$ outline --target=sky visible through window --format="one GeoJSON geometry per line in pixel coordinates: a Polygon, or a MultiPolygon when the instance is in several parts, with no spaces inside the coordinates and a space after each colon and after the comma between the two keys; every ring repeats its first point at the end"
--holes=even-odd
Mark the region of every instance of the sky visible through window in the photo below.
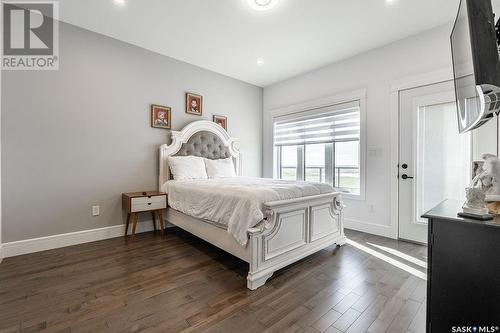
{"type": "MultiPolygon", "coordinates": [[[[351,142],[344,142],[336,144],[335,155],[336,159],[335,163],[337,167],[350,167],[359,165],[359,158],[358,141],[353,141],[351,142]]],[[[315,145],[308,145],[306,149],[307,151],[307,155],[306,162],[308,167],[321,167],[325,165],[325,151],[324,144],[317,144],[315,145]]],[[[282,167],[295,167],[297,164],[297,146],[282,146],[282,167]]]]}
{"type": "MultiPolygon", "coordinates": [[[[360,194],[359,146],[359,141],[348,141],[346,142],[339,142],[324,144],[312,144],[304,146],[304,165],[305,169],[304,180],[315,182],[327,182],[326,167],[326,145],[335,145],[335,156],[334,179],[334,186],[343,190],[349,193],[360,194]]],[[[281,179],[293,180],[301,178],[297,173],[299,160],[298,155],[298,146],[281,146],[281,179]]]]}

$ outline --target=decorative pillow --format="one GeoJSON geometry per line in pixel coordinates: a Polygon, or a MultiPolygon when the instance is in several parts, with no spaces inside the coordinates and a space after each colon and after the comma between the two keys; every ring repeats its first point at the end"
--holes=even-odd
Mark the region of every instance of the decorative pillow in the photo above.
{"type": "Polygon", "coordinates": [[[228,158],[226,159],[220,159],[216,160],[204,159],[207,173],[208,177],[212,179],[215,178],[221,178],[234,177],[236,176],[234,164],[232,158],[228,158]]]}
{"type": "Polygon", "coordinates": [[[194,156],[177,156],[175,157],[168,157],[168,161],[171,172],[174,180],[204,179],[208,179],[203,158],[194,156]]]}

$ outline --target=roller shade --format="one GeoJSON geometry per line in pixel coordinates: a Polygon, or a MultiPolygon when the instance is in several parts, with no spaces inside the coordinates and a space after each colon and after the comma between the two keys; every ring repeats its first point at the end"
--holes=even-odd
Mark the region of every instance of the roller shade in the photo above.
{"type": "Polygon", "coordinates": [[[309,115],[305,115],[303,112],[281,118],[276,118],[274,126],[274,146],[297,145],[359,140],[360,134],[360,105],[359,101],[355,101],[321,108],[305,112],[309,115]]]}

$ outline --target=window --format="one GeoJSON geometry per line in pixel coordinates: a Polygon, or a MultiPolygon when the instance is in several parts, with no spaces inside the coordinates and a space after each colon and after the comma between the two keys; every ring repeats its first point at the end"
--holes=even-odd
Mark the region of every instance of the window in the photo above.
{"type": "Polygon", "coordinates": [[[352,141],[348,142],[335,142],[335,187],[347,190],[347,192],[359,195],[360,193],[360,146],[359,141],[352,141]]]}
{"type": "Polygon", "coordinates": [[[361,102],[359,100],[353,102],[338,104],[274,118],[275,174],[277,178],[289,180],[304,180],[314,182],[328,183],[345,193],[359,196],[362,192],[361,151],[361,102]]]}
{"type": "Polygon", "coordinates": [[[283,179],[293,180],[297,179],[298,172],[297,171],[298,161],[298,157],[297,152],[298,146],[283,146],[281,150],[281,169],[280,178],[283,179]]]}
{"type": "Polygon", "coordinates": [[[326,182],[325,177],[326,165],[325,160],[326,154],[327,144],[321,143],[323,144],[315,144],[305,145],[305,180],[313,182],[326,182]]]}

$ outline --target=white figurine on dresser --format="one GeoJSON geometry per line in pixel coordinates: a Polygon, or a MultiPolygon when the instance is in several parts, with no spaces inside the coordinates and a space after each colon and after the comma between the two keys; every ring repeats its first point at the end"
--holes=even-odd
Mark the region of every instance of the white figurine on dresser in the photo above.
{"type": "Polygon", "coordinates": [[[499,158],[495,155],[489,154],[485,154],[483,157],[484,163],[482,167],[482,171],[476,178],[477,185],[484,189],[486,197],[486,201],[500,201],[500,162],[499,158]]]}
{"type": "Polygon", "coordinates": [[[486,205],[487,202],[496,202],[500,201],[500,160],[496,155],[488,154],[484,154],[482,158],[484,162],[478,166],[470,186],[466,190],[467,199],[463,207],[463,213],[472,216],[483,218],[488,218],[488,214],[489,210],[486,205]]]}

